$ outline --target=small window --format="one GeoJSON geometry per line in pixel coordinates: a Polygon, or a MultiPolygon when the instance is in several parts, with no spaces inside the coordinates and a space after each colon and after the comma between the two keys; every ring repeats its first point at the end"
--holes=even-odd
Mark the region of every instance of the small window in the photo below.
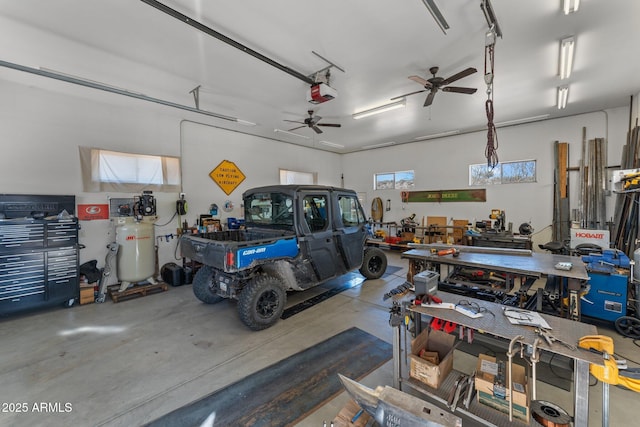
{"type": "Polygon", "coordinates": [[[414,173],[413,169],[408,171],[403,171],[384,173],[378,173],[374,175],[374,190],[397,189],[401,189],[399,190],[414,188],[414,173]]]}
{"type": "Polygon", "coordinates": [[[326,196],[320,195],[310,195],[305,197],[303,201],[304,205],[304,212],[305,220],[307,223],[311,232],[322,231],[328,228],[328,224],[327,203],[326,196]]]}
{"type": "Polygon", "coordinates": [[[484,164],[469,165],[469,186],[481,186],[495,184],[524,183],[536,182],[536,160],[527,160],[525,161],[516,161],[499,163],[495,168],[491,168],[484,164]]]}
{"type": "Polygon", "coordinates": [[[246,222],[254,225],[267,226],[271,226],[288,229],[293,227],[294,220],[293,205],[293,200],[291,196],[281,193],[256,193],[245,198],[244,202],[245,206],[245,218],[246,222]]]}
{"type": "Polygon", "coordinates": [[[115,191],[120,192],[137,192],[145,190],[152,190],[168,192],[175,192],[180,191],[180,159],[175,157],[148,155],[120,152],[84,147],[80,147],[80,154],[84,191],[89,192],[115,191]]]}
{"type": "Polygon", "coordinates": [[[365,218],[362,210],[357,198],[350,196],[339,196],[338,200],[339,206],[342,222],[345,227],[350,227],[357,226],[365,222],[365,218]]]}
{"type": "Polygon", "coordinates": [[[317,173],[305,172],[293,171],[282,169],[281,168],[279,172],[280,176],[280,185],[292,184],[309,185],[313,185],[317,184],[317,173]]]}

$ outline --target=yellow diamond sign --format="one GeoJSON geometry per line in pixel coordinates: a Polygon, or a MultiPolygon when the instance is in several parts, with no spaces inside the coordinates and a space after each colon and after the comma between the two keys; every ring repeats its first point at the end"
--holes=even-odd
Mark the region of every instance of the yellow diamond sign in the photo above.
{"type": "Polygon", "coordinates": [[[224,159],[218,166],[211,171],[209,175],[213,181],[217,183],[220,188],[224,191],[226,195],[230,195],[236,188],[246,177],[234,163],[224,159]]]}

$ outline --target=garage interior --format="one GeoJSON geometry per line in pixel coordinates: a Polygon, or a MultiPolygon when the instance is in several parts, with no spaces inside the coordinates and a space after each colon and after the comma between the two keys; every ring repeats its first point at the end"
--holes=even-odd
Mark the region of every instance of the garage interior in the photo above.
{"type": "Polygon", "coordinates": [[[353,379],[380,394],[379,409],[398,388],[404,400],[394,414],[408,416],[412,397],[445,414],[438,425],[538,425],[539,401],[555,425],[631,425],[637,399],[640,326],[634,261],[638,247],[638,128],[640,61],[635,54],[640,5],[630,1],[411,0],[400,3],[328,0],[314,4],[285,0],[237,2],[157,1],[1,0],[0,5],[0,132],[6,152],[0,159],[0,333],[2,337],[0,425],[186,425],[376,425],[371,414],[361,409],[336,375],[353,370],[353,379]],[[182,256],[180,238],[243,229],[249,212],[242,195],[258,186],[305,184],[354,190],[366,221],[351,228],[370,233],[363,246],[386,257],[386,273],[367,280],[356,267],[307,290],[288,292],[283,317],[261,330],[251,330],[239,317],[235,298],[206,305],[194,295],[193,281],[204,264],[182,256]],[[594,351],[602,340],[575,351],[540,338],[540,362],[531,364],[529,334],[512,357],[528,374],[523,419],[504,413],[506,399],[495,386],[483,405],[477,392],[470,397],[483,415],[474,415],[460,403],[452,410],[445,388],[478,370],[481,353],[504,361],[518,340],[498,327],[511,324],[503,308],[475,319],[454,310],[467,299],[540,313],[559,325],[551,332],[561,337],[566,324],[613,340],[612,360],[626,360],[608,387],[596,376],[605,359],[594,351]],[[446,371],[435,387],[416,379],[411,338],[447,339],[435,321],[463,315],[448,336],[456,339],[450,375],[446,371]],[[432,305],[415,303],[417,274],[438,270],[438,287],[424,292],[457,306],[438,317],[432,305]],[[130,228],[147,233],[144,255],[125,235],[130,228]],[[25,280],[20,269],[38,262],[40,284],[25,280]],[[534,260],[555,270],[520,269],[514,257],[534,260]],[[229,419],[218,407],[226,402],[245,418],[229,419]],[[313,368],[332,362],[338,367],[310,378],[313,368]],[[12,233],[35,229],[25,244],[12,233]],[[482,258],[498,259],[499,266],[471,261],[482,258]],[[65,292],[52,288],[60,273],[65,292]],[[477,326],[491,320],[497,331],[477,326]],[[452,285],[453,274],[470,273],[452,285]]]}

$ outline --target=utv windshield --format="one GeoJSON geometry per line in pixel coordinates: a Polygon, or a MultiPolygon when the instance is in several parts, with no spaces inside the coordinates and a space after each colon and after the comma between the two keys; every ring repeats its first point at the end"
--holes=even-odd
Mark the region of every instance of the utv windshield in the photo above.
{"type": "Polygon", "coordinates": [[[294,223],[294,213],[293,200],[291,196],[281,193],[255,193],[245,198],[244,202],[245,206],[245,219],[246,223],[252,223],[258,226],[273,226],[277,228],[292,228],[294,223]]]}

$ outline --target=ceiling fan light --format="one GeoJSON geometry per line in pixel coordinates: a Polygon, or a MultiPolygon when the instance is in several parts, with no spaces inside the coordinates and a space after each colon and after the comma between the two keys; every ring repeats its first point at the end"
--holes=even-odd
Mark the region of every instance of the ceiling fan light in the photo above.
{"type": "Polygon", "coordinates": [[[561,79],[566,79],[570,77],[572,71],[573,61],[575,46],[575,38],[572,36],[561,40],[560,45],[560,67],[559,74],[561,79]]]}
{"type": "Polygon", "coordinates": [[[568,14],[577,12],[579,8],[580,2],[580,0],[563,0],[563,10],[565,15],[569,15],[568,14]]]}
{"type": "Polygon", "coordinates": [[[357,112],[352,115],[353,119],[359,119],[373,115],[382,113],[393,110],[399,108],[404,108],[406,105],[406,98],[399,99],[400,100],[373,108],[357,112]]]}
{"type": "Polygon", "coordinates": [[[567,86],[561,86],[563,87],[558,87],[557,96],[557,105],[558,109],[562,109],[566,108],[568,100],[569,87],[567,86]]]}

